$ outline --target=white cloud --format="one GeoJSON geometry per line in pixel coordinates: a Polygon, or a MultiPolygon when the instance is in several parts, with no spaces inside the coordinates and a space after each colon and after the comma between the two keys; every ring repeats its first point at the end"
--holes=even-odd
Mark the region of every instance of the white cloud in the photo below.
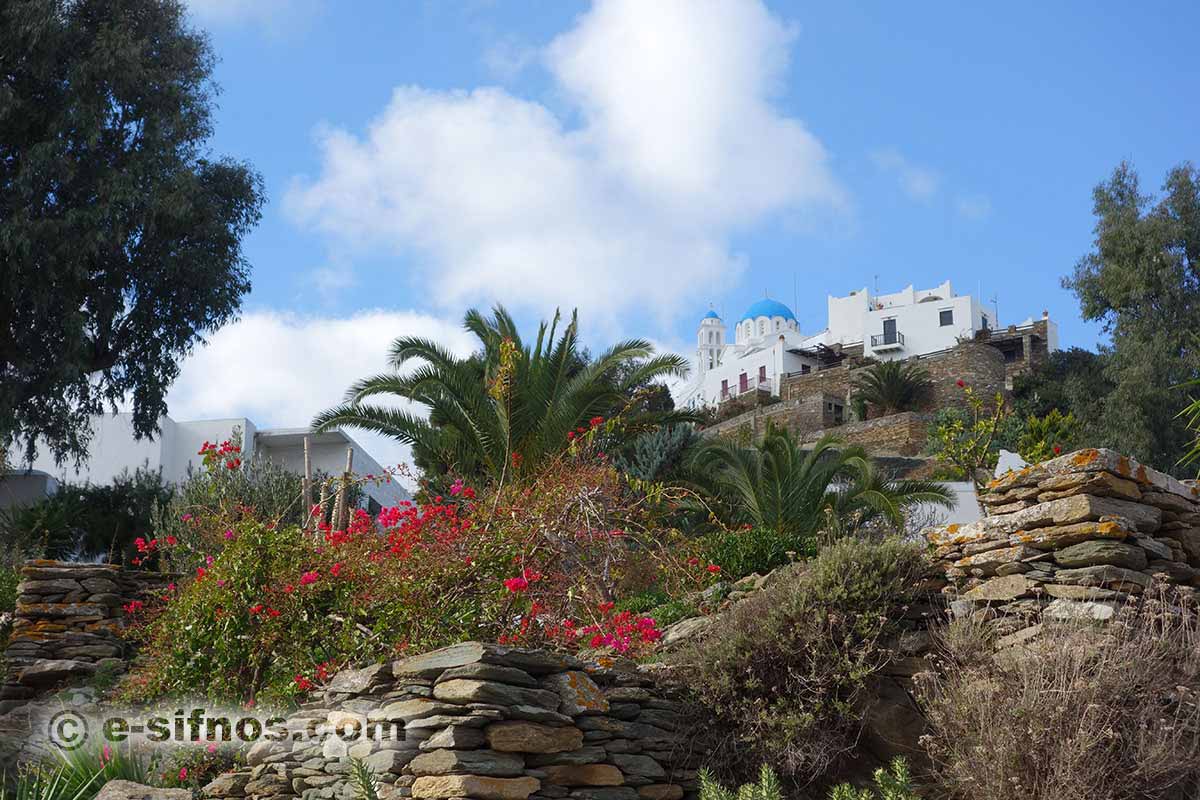
{"type": "Polygon", "coordinates": [[[979,221],[989,217],[992,211],[992,205],[988,197],[981,195],[967,195],[959,197],[956,201],[955,207],[959,214],[967,219],[979,221]]]}
{"type": "Polygon", "coordinates": [[[878,168],[894,176],[898,181],[904,192],[914,199],[923,201],[932,198],[937,192],[940,182],[939,176],[932,170],[913,163],[894,149],[889,148],[871,153],[871,158],[878,168]]]}
{"type": "MultiPolygon", "coordinates": [[[[404,334],[432,338],[459,355],[472,353],[475,339],[458,324],[416,312],[366,311],[347,318],[307,317],[269,311],[247,312],[240,320],[222,328],[183,362],[180,375],[168,394],[169,414],[177,420],[246,416],[261,427],[306,427],[317,413],[342,401],[345,390],[357,380],[386,371],[387,351],[393,339],[404,334]]],[[[383,465],[409,461],[408,448],[379,436],[350,430],[350,432],[383,465]]]]}
{"type": "Polygon", "coordinates": [[[482,54],[482,60],[491,73],[503,81],[511,81],[536,62],[539,55],[538,49],[522,43],[519,39],[508,37],[495,42],[487,47],[482,54]]]}
{"type": "Polygon", "coordinates": [[[340,258],[363,249],[381,248],[413,257],[431,283],[430,300],[456,312],[469,303],[501,302],[543,313],[557,306],[583,306],[591,325],[613,331],[621,314],[652,311],[663,321],[721,292],[737,278],[742,260],[730,250],[730,234],[780,214],[828,214],[848,205],[823,147],[798,119],[783,115],[771,102],[796,33],[754,0],[715,0],[701,7],[684,0],[602,0],[540,54],[568,108],[561,117],[545,106],[494,87],[442,92],[402,85],[362,135],[330,126],[318,133],[323,167],[317,177],[294,182],[286,203],[295,220],[322,230],[340,258]]]}

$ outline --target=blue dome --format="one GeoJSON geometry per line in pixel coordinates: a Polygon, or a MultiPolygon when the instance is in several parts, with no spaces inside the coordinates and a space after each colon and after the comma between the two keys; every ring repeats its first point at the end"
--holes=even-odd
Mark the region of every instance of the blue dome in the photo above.
{"type": "Polygon", "coordinates": [[[709,310],[704,316],[703,319],[720,319],[719,315],[713,310],[709,310]]]}
{"type": "Polygon", "coordinates": [[[788,321],[796,319],[791,309],[776,300],[764,299],[756,302],[744,313],[739,322],[760,317],[781,317],[788,321]]]}

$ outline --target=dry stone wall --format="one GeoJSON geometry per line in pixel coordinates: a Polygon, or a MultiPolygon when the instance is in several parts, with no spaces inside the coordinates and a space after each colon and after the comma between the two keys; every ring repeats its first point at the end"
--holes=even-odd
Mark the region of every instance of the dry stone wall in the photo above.
{"type": "Polygon", "coordinates": [[[0,714],[67,680],[90,676],[100,669],[123,670],[129,654],[129,644],[123,640],[124,607],[134,601],[144,601],[161,592],[171,577],[155,573],[126,570],[119,566],[98,564],[78,564],[36,559],[24,564],[10,640],[5,655],[7,674],[0,692],[0,714]]]}
{"type": "Polygon", "coordinates": [[[959,615],[999,616],[1010,635],[1027,636],[1037,632],[1042,619],[1109,619],[1120,605],[1150,589],[1155,581],[1190,591],[1200,584],[1200,489],[1109,450],[1086,449],[1010,473],[992,482],[982,500],[989,515],[975,523],[932,528],[924,531],[947,581],[945,591],[956,598],[950,607],[959,615]]]}
{"type": "Polygon", "coordinates": [[[381,798],[519,800],[679,800],[694,791],[699,754],[689,749],[685,708],[677,696],[634,665],[588,663],[549,652],[469,642],[411,658],[337,674],[313,701],[285,723],[292,735],[285,741],[262,741],[249,750],[246,769],[220,776],[204,789],[203,796],[223,800],[247,798],[326,800],[356,797],[349,775],[352,759],[362,759],[381,783],[381,798]]]}

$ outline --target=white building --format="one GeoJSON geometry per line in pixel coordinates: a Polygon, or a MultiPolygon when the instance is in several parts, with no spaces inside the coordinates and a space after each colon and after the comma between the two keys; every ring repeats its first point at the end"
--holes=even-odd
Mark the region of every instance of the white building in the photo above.
{"type": "MultiPolygon", "coordinates": [[[[126,470],[132,472],[140,467],[161,471],[165,480],[176,483],[185,479],[191,470],[200,470],[204,460],[198,453],[205,442],[218,444],[231,437],[235,429],[242,433],[242,460],[264,458],[280,464],[297,473],[303,473],[303,439],[307,435],[310,441],[310,458],[314,472],[340,475],[345,467],[347,447],[353,450],[353,465],[356,475],[382,475],[385,469],[353,439],[340,430],[319,434],[308,433],[306,429],[260,429],[248,418],[237,418],[194,421],[177,421],[165,416],[160,419],[160,433],[152,439],[137,439],[134,435],[131,414],[122,413],[95,417],[88,458],[77,467],[72,461],[57,466],[52,456],[42,448],[32,464],[5,477],[0,483],[0,507],[30,500],[30,493],[52,494],[59,483],[106,485],[126,470]]],[[[403,487],[394,481],[376,486],[372,482],[364,485],[365,498],[381,506],[393,506],[409,496],[403,487]]]]}
{"type": "MultiPolygon", "coordinates": [[[[680,400],[691,405],[713,405],[746,392],[762,390],[778,396],[783,378],[792,373],[804,373],[821,368],[823,350],[853,351],[880,360],[894,360],[940,352],[975,337],[979,331],[999,327],[995,315],[974,296],[954,294],[950,281],[928,290],[915,290],[912,285],[896,293],[873,295],[866,287],[843,297],[827,296],[827,327],[822,331],[803,335],[793,312],[784,304],[767,298],[753,304],[734,325],[734,342],[728,342],[725,323],[711,310],[701,321],[697,335],[696,368],[691,385],[680,400]]],[[[1057,328],[1047,320],[1049,352],[1057,350],[1057,328]]]]}

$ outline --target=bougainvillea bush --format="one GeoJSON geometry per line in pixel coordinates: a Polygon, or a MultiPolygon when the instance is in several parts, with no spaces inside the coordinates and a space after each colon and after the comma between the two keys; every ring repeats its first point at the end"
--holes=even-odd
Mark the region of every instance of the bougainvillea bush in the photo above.
{"type": "Polygon", "coordinates": [[[584,430],[532,480],[482,490],[454,480],[446,495],[384,509],[373,517],[359,509],[345,530],[277,524],[245,511],[191,516],[187,544],[174,535],[143,540],[142,546],[170,563],[198,564],[156,602],[126,609],[140,622],[147,656],[125,685],[131,699],[185,693],[202,686],[215,699],[248,701],[262,696],[281,698],[305,692],[341,666],[423,650],[470,638],[575,649],[597,648],[636,657],[652,647],[662,634],[653,617],[616,606],[619,599],[654,587],[671,596],[708,585],[719,570],[699,558],[680,534],[657,526],[661,497],[652,502],[634,490],[592,443],[592,432],[584,430]],[[187,546],[186,560],[171,554],[187,546]]]}

